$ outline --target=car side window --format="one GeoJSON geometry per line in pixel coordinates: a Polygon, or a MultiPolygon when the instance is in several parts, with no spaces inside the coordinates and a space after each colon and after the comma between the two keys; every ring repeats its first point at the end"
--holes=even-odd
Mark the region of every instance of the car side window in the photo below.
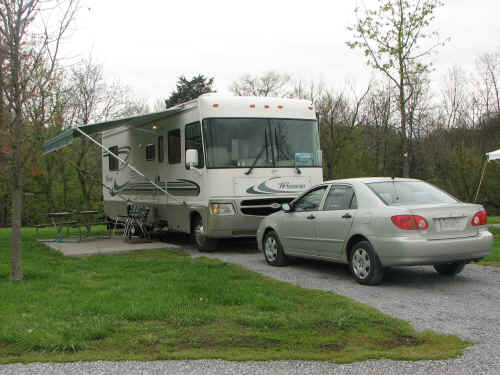
{"type": "Polygon", "coordinates": [[[351,186],[332,186],[328,195],[325,202],[325,210],[335,210],[358,209],[357,200],[354,192],[351,186]]]}
{"type": "Polygon", "coordinates": [[[308,193],[299,199],[294,205],[294,211],[298,212],[311,211],[315,211],[319,210],[321,202],[326,190],[326,185],[319,188],[308,193]]]}

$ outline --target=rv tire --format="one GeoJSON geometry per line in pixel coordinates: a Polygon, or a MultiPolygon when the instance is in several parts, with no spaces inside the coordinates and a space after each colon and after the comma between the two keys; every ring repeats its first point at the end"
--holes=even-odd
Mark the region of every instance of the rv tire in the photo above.
{"type": "Polygon", "coordinates": [[[213,252],[216,248],[218,243],[217,239],[209,238],[204,235],[204,228],[202,219],[199,217],[195,217],[192,228],[192,237],[197,247],[200,252],[213,252]]]}

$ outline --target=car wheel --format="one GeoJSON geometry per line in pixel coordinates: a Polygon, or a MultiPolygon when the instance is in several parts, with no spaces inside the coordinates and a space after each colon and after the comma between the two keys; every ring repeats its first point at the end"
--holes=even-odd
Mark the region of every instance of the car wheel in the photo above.
{"type": "Polygon", "coordinates": [[[371,245],[368,241],[361,241],[354,245],[350,253],[349,260],[349,267],[353,278],[359,283],[365,285],[376,285],[381,283],[384,274],[384,270],[376,253],[371,245]]]}
{"type": "Polygon", "coordinates": [[[200,252],[212,252],[216,249],[218,242],[216,239],[209,238],[204,235],[204,227],[202,219],[198,217],[194,220],[192,232],[192,237],[197,247],[200,252]]]}
{"type": "Polygon", "coordinates": [[[453,276],[458,274],[463,271],[464,268],[467,263],[465,262],[452,262],[454,263],[436,264],[433,266],[434,268],[439,274],[447,276],[453,276]]]}
{"type": "Polygon", "coordinates": [[[289,264],[289,258],[285,254],[277,233],[271,230],[266,233],[263,240],[263,245],[264,255],[266,260],[270,265],[277,266],[283,266],[289,264]]]}

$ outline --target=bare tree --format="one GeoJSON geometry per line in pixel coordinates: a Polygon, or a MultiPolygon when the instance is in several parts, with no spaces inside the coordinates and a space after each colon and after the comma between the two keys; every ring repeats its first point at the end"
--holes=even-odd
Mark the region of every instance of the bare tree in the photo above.
{"type": "Polygon", "coordinates": [[[469,100],[468,96],[472,95],[467,89],[468,78],[466,72],[461,68],[457,66],[451,68],[444,80],[444,86],[441,91],[442,97],[441,105],[444,115],[444,123],[446,128],[450,128],[458,126],[467,126],[466,116],[470,109],[468,104],[469,100]]]}
{"type": "Polygon", "coordinates": [[[292,80],[290,75],[278,73],[273,71],[269,71],[260,76],[245,75],[231,85],[230,89],[232,93],[238,96],[261,96],[268,97],[266,96],[279,97],[288,97],[292,95],[293,88],[292,87],[292,80]]]}
{"type": "Polygon", "coordinates": [[[57,66],[56,61],[62,37],[74,17],[78,4],[78,0],[0,0],[0,36],[3,57],[6,62],[2,68],[3,74],[2,92],[0,98],[4,99],[7,115],[2,117],[5,144],[2,145],[2,150],[8,161],[8,171],[11,179],[12,199],[12,239],[10,280],[23,280],[21,240],[21,224],[23,201],[23,170],[25,166],[26,155],[30,153],[30,147],[25,141],[25,132],[28,125],[25,118],[24,105],[27,99],[33,95],[32,87],[44,87],[49,84],[57,66]],[[55,24],[51,18],[51,23],[54,27],[49,27],[49,17],[58,14],[59,21],[55,24]],[[41,65],[45,65],[45,75],[37,74],[41,65]]]}
{"type": "Polygon", "coordinates": [[[325,90],[325,86],[323,82],[316,83],[312,81],[304,83],[303,81],[299,80],[294,83],[293,90],[290,95],[290,97],[300,99],[310,100],[312,103],[316,103],[319,98],[323,95],[325,90]]]}
{"type": "MultiPolygon", "coordinates": [[[[104,78],[102,65],[95,63],[90,56],[73,67],[67,79],[69,86],[66,91],[65,116],[65,122],[70,126],[78,126],[86,124],[95,123],[142,113],[146,111],[147,107],[144,102],[131,96],[131,89],[117,81],[109,85],[104,78]]],[[[77,175],[82,194],[82,200],[87,209],[92,207],[92,195],[102,186],[98,183],[101,179],[101,160],[98,149],[87,139],[81,138],[76,143],[72,160],[69,161],[77,175]]]]}
{"type": "Polygon", "coordinates": [[[366,125],[373,129],[373,136],[367,141],[371,147],[372,154],[376,164],[376,174],[385,175],[392,172],[389,167],[392,152],[391,147],[391,141],[395,132],[394,106],[393,104],[395,95],[394,88],[389,80],[384,86],[374,81],[373,88],[367,99],[367,104],[365,107],[366,125]]]}
{"type": "Polygon", "coordinates": [[[353,133],[364,121],[365,112],[361,110],[371,89],[371,82],[366,89],[359,93],[355,90],[354,85],[349,86],[350,95],[345,92],[337,92],[337,93],[325,91],[316,101],[316,110],[319,112],[321,121],[320,128],[320,133],[323,150],[325,154],[326,172],[326,176],[328,179],[339,177],[338,168],[338,162],[342,155],[346,143],[351,137],[353,133]]]}
{"type": "Polygon", "coordinates": [[[427,30],[434,17],[433,13],[435,8],[442,5],[441,0],[377,0],[378,8],[374,10],[364,9],[362,18],[359,17],[360,9],[356,8],[357,21],[355,25],[349,28],[354,34],[354,41],[347,43],[350,48],[361,48],[368,60],[368,64],[382,73],[395,84],[399,91],[399,101],[402,165],[403,175],[407,178],[410,174],[408,155],[409,147],[407,105],[415,91],[415,85],[419,77],[429,70],[430,65],[425,63],[421,60],[443,43],[437,40],[438,36],[437,32],[427,30]],[[423,45],[422,41],[432,38],[436,40],[432,45],[423,45]]]}
{"type": "Polygon", "coordinates": [[[487,53],[480,56],[476,63],[479,76],[477,81],[479,89],[479,94],[483,107],[483,112],[487,117],[491,114],[496,114],[500,113],[500,52],[495,53],[487,53]]]}

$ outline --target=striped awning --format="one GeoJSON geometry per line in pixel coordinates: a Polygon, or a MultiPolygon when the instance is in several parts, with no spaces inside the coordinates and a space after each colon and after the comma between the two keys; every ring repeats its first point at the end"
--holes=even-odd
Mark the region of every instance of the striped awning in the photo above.
{"type": "Polygon", "coordinates": [[[44,142],[43,147],[43,155],[56,151],[73,143],[74,138],[81,136],[80,130],[89,135],[96,134],[122,126],[126,126],[134,128],[145,128],[186,109],[182,107],[174,107],[174,108],[160,112],[153,113],[125,118],[98,123],[87,125],[83,125],[76,128],[71,128],[64,131],[55,137],[44,142]]]}

